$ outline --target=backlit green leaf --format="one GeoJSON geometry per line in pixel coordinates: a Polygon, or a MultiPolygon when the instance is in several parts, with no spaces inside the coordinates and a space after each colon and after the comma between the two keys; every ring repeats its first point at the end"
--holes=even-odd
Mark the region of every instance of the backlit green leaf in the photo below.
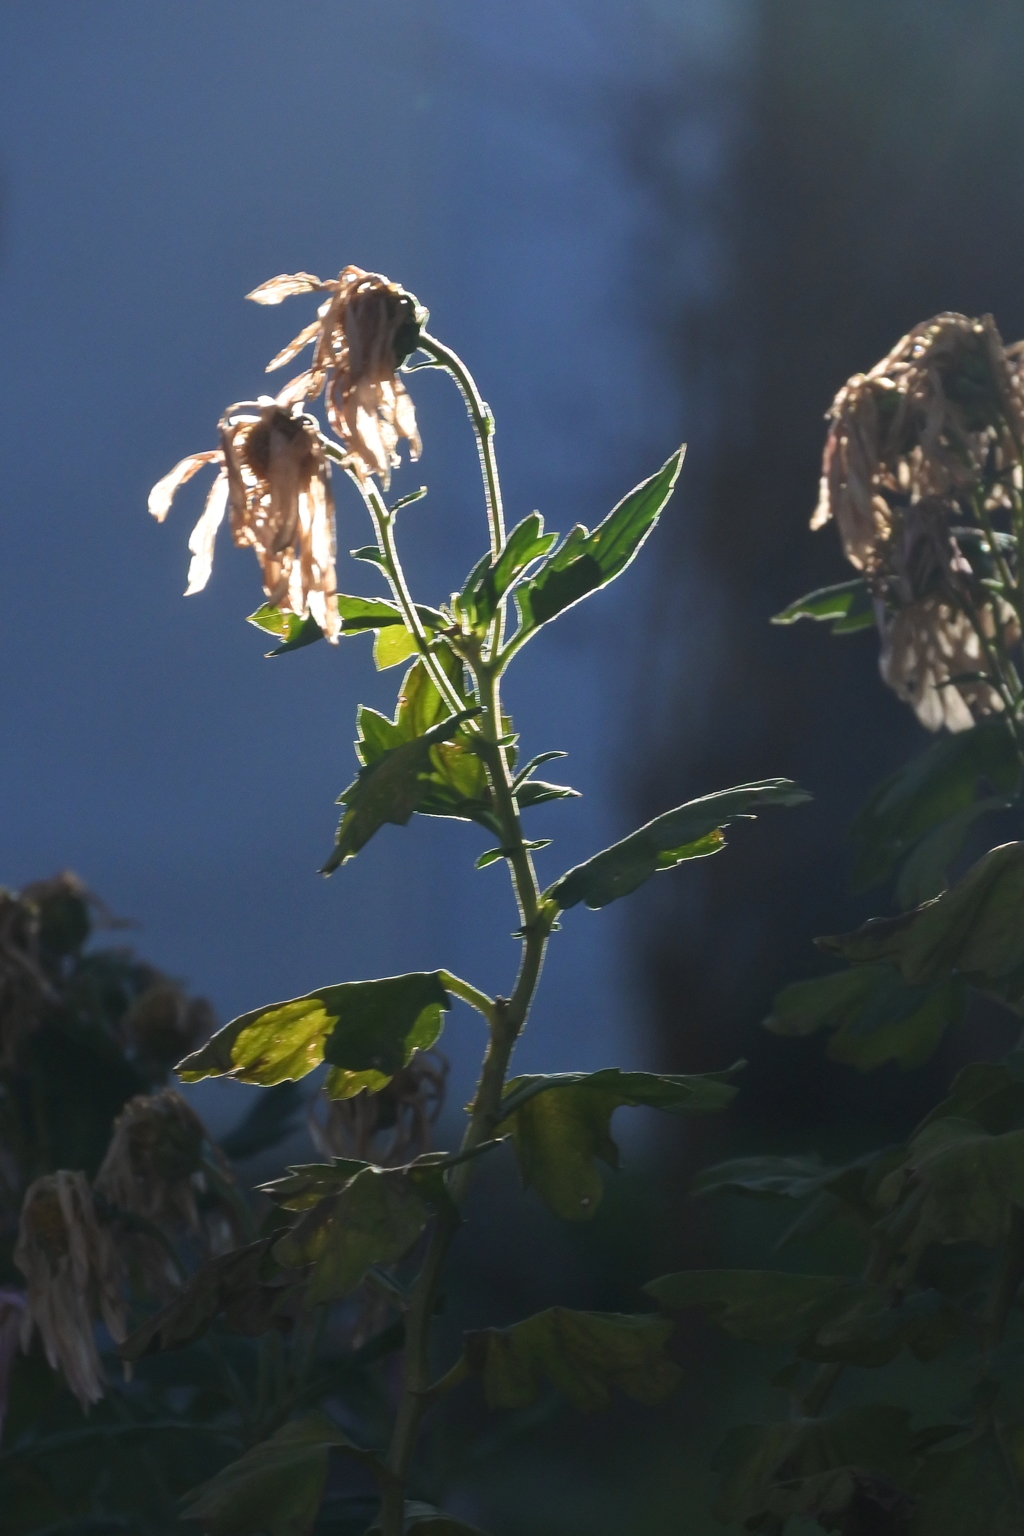
{"type": "Polygon", "coordinates": [[[339,1300],[354,1291],[372,1265],[394,1263],[411,1248],[430,1219],[430,1204],[406,1171],[366,1167],[347,1180],[336,1194],[328,1195],[302,1216],[296,1226],[277,1241],[273,1255],[285,1267],[313,1266],[304,1299],[307,1306],[339,1300]]]}
{"type": "Polygon", "coordinates": [[[556,1387],[581,1412],[591,1412],[609,1407],[613,1387],[640,1403],[655,1404],[675,1389],[681,1374],[677,1366],[665,1358],[664,1347],[674,1330],[672,1322],[655,1316],[574,1311],[556,1306],[505,1329],[486,1329],[466,1334],[465,1358],[471,1370],[481,1375],[489,1407],[511,1409],[527,1407],[538,1399],[546,1380],[556,1387]]]}
{"type": "Polygon", "coordinates": [[[595,910],[633,891],[660,870],[669,869],[683,861],[717,852],[724,844],[723,828],[737,819],[751,819],[765,805],[793,806],[807,801],[811,796],[788,779],[775,779],[745,785],[701,797],[656,818],[626,838],[565,873],[544,895],[564,911],[582,902],[595,910]]]}
{"type": "Polygon", "coordinates": [[[531,632],[619,575],[633,560],[672,493],[682,462],[685,446],[675,452],[658,473],[634,488],[590,534],[581,524],[572,529],[561,545],[545,559],[539,570],[515,590],[523,631],[531,632]]]}
{"type": "Polygon", "coordinates": [[[570,1221],[593,1217],[603,1195],[603,1182],[595,1160],[599,1158],[614,1169],[618,1166],[618,1150],[609,1130],[613,1111],[622,1105],[654,1107],[678,1113],[701,1113],[725,1108],[737,1091],[726,1074],[672,1076],[608,1069],[587,1075],[577,1073],[515,1078],[508,1083],[502,1106],[502,1120],[495,1133],[512,1135],[524,1187],[534,1187],[555,1213],[570,1221]]]}
{"type": "MultiPolygon", "coordinates": [[[[266,654],[272,657],[305,647],[322,639],[325,634],[312,615],[305,618],[265,604],[248,617],[247,622],[282,640],[282,644],[266,654]]],[[[383,599],[372,599],[339,594],[337,600],[343,634],[354,634],[400,626],[404,629],[404,620],[396,605],[383,599]]],[[[417,607],[420,618],[427,629],[435,631],[444,624],[443,617],[436,609],[417,607]]]]}
{"type": "Polygon", "coordinates": [[[430,1048],[441,1033],[441,1012],[451,1004],[437,973],[412,973],[401,976],[329,986],[300,998],[250,1011],[223,1027],[201,1049],[185,1059],[176,1069],[183,1082],[227,1074],[242,1081],[267,1085],[304,1076],[326,1059],[333,1067],[329,1085],[333,1097],[346,1098],[366,1087],[378,1090],[411,1059],[414,1050],[430,1048]]]}
{"type": "Polygon", "coordinates": [[[559,536],[553,533],[545,534],[543,519],[538,512],[533,512],[511,531],[496,558],[485,556],[471,572],[457,600],[459,613],[472,628],[484,630],[496,611],[499,602],[528,566],[548,552],[559,536]]]}
{"type": "Polygon", "coordinates": [[[832,634],[852,633],[875,625],[873,603],[864,577],[819,589],[793,602],[770,620],[775,625],[788,625],[802,618],[832,622],[832,634]]]}

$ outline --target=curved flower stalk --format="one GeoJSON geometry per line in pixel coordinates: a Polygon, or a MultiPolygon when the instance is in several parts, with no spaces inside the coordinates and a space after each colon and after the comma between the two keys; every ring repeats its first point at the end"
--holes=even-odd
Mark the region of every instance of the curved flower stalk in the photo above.
{"type": "Polygon", "coordinates": [[[268,604],[302,618],[311,615],[331,642],[341,633],[336,600],[334,507],[329,468],[316,423],[298,408],[264,397],[252,408],[246,405],[231,406],[219,422],[220,449],[188,455],[154,486],[149,499],[149,512],[162,523],[179,488],[207,464],[219,467],[202,514],[189,540],[191,559],[186,596],[201,591],[210,579],[216,535],[227,512],[234,544],[254,549],[260,565],[268,604]]]}
{"type": "Polygon", "coordinates": [[[276,304],[295,294],[321,290],[329,295],[319,308],[316,321],[305,327],[267,366],[268,373],[287,364],[311,341],[315,346],[309,369],[295,377],[278,395],[280,404],[301,403],[325,393],[328,422],[346,449],[346,464],[364,483],[370,475],[377,475],[387,491],[391,469],[401,463],[397,451],[399,440],[407,440],[412,461],[419,457],[421,446],[413,403],[396,372],[416,347],[427,312],[410,293],[382,276],[349,264],[336,279],[324,281],[304,273],[278,276],[252,290],[246,297],[259,304],[276,304]]]}
{"type": "Polygon", "coordinates": [[[1021,344],[1005,347],[992,319],[944,313],[913,328],[876,366],[847,380],[830,407],[818,504],[810,524],[815,530],[834,518],[847,559],[864,578],[882,641],[880,668],[884,681],[911,706],[927,729],[965,730],[985,715],[1004,711],[1014,733],[1022,695],[1019,667],[1012,654],[1021,640],[1022,599],[1018,541],[1024,521],[1024,367],[1021,344]]]}
{"type": "Polygon", "coordinates": [[[64,1170],[41,1177],[27,1188],[13,1261],[27,1280],[26,1309],[20,1338],[27,1350],[34,1327],[39,1331],[49,1365],[60,1370],[84,1409],[103,1396],[102,1371],[94,1337],[94,1322],[102,1320],[116,1343],[126,1338],[126,1312],[122,1292],[122,1269],[109,1232],[97,1222],[91,1190],[83,1173],[64,1170]]]}

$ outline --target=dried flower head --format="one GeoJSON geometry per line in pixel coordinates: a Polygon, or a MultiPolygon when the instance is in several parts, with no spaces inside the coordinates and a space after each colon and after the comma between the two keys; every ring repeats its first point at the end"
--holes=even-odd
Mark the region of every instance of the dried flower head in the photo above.
{"type": "Polygon", "coordinates": [[[121,1269],[109,1231],[97,1222],[90,1186],[82,1172],[62,1171],[36,1179],[26,1192],[13,1262],[27,1279],[27,1306],[22,1329],[22,1345],[27,1349],[33,1327],[38,1328],[49,1365],[60,1372],[84,1409],[103,1396],[101,1368],[94,1336],[94,1321],[101,1319],[117,1343],[126,1338],[126,1316],[121,1290],[121,1269]]]}
{"type": "Polygon", "coordinates": [[[415,349],[426,313],[413,296],[383,276],[349,265],[335,279],[324,281],[305,273],[279,276],[257,287],[246,297],[261,304],[276,304],[292,294],[316,291],[328,293],[314,320],[268,364],[268,373],[288,363],[311,341],[315,344],[309,369],[292,380],[278,397],[281,404],[299,403],[325,392],[329,424],[346,448],[350,466],[361,481],[375,473],[388,488],[391,469],[400,463],[397,451],[400,438],[408,440],[411,460],[418,458],[421,448],[413,403],[396,372],[415,349]]]}
{"type": "MultiPolygon", "coordinates": [[[[882,641],[879,663],[883,680],[913,709],[922,725],[933,731],[944,726],[953,733],[972,727],[976,717],[1000,711],[1005,707],[999,694],[987,679],[987,663],[979,634],[968,616],[934,594],[883,616],[880,621],[882,641]]],[[[1009,605],[1002,605],[1001,612],[1008,643],[1013,644],[1021,637],[1009,605]]],[[[986,639],[993,639],[996,623],[990,606],[979,612],[979,622],[986,639]]]]}
{"type": "Polygon", "coordinates": [[[161,1226],[198,1228],[195,1179],[202,1169],[206,1132],[201,1120],[178,1092],[165,1088],[153,1096],[138,1096],[128,1101],[115,1122],[109,1146],[94,1184],[97,1192],[117,1208],[140,1216],[161,1226]]]}
{"type": "Polygon", "coordinates": [[[147,1078],[159,1080],[165,1078],[172,1067],[212,1033],[216,1022],[212,1008],[206,998],[189,996],[178,984],[160,976],[135,999],[121,1023],[121,1033],[132,1057],[147,1078]]]}
{"type": "Polygon", "coordinates": [[[316,1148],[325,1157],[341,1156],[376,1162],[379,1166],[399,1166],[429,1149],[432,1129],[443,1106],[449,1062],[438,1050],[415,1053],[407,1066],[398,1072],[385,1088],[374,1094],[364,1091],[344,1100],[330,1100],[324,1092],[316,1095],[309,1109],[309,1129],[316,1148]]]}
{"type": "Polygon", "coordinates": [[[870,372],[853,376],[838,393],[830,409],[819,501],[810,526],[817,529],[834,516],[850,563],[870,573],[877,568],[893,529],[893,508],[925,497],[956,498],[975,489],[986,467],[996,476],[995,504],[1004,505],[1024,438],[1024,391],[1017,348],[1005,349],[990,315],[978,320],[945,312],[913,328],[870,372]]]}
{"type": "Polygon", "coordinates": [[[187,456],[152,488],[148,510],[160,522],[166,517],[177,490],[205,465],[220,465],[203,512],[188,541],[192,554],[186,596],[203,589],[210,577],[216,534],[227,511],[235,546],[254,548],[261,567],[266,598],[271,605],[303,617],[311,614],[333,643],[341,632],[336,596],[334,508],[329,469],[316,422],[297,407],[263,398],[253,406],[232,406],[219,421],[220,449],[187,456]]]}
{"type": "Polygon", "coordinates": [[[11,1376],[25,1316],[25,1293],[9,1287],[0,1288],[0,1440],[2,1440],[3,1425],[9,1403],[11,1376]]]}

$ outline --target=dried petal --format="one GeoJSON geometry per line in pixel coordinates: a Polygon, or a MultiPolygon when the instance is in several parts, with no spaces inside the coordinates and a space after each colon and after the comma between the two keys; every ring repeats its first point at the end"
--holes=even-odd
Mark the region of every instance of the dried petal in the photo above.
{"type": "Polygon", "coordinates": [[[228,479],[226,471],[222,469],[216,478],[209,493],[204,510],[189,539],[189,549],[193,556],[189,566],[188,581],[185,595],[193,595],[204,588],[211,575],[216,534],[224,518],[228,500],[228,479]]]}
{"type": "Polygon", "coordinates": [[[267,373],[275,370],[291,360],[300,351],[318,335],[321,326],[319,318],[307,326],[284,348],[273,358],[266,368],[267,373]]]}
{"type": "Polygon", "coordinates": [[[249,300],[265,305],[272,305],[280,303],[287,297],[307,292],[322,290],[326,286],[317,276],[303,272],[295,274],[281,274],[257,286],[245,296],[249,300]]]}
{"type": "Polygon", "coordinates": [[[161,522],[165,519],[178,489],[191,478],[204,465],[221,461],[221,453],[217,450],[188,455],[172,468],[173,469],[153,486],[148,499],[148,509],[151,515],[161,522]]]}

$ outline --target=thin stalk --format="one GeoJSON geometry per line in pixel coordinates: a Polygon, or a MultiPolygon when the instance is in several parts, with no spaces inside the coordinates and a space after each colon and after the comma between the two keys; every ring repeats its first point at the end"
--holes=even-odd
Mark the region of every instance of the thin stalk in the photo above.
{"type": "Polygon", "coordinates": [[[506,540],[501,493],[494,448],[495,421],[469,370],[455,353],[429,334],[421,331],[417,348],[430,356],[454,378],[464,398],[477,443],[486,504],[492,556],[496,556],[506,540]]]}
{"type": "Polygon", "coordinates": [[[490,1023],[494,1017],[495,1001],[481,991],[452,973],[442,969],[438,974],[440,982],[445,988],[477,1011],[490,1023]]]}
{"type": "MultiPolygon", "coordinates": [[[[481,726],[484,756],[522,923],[522,955],[512,998],[491,1000],[462,983],[463,993],[472,992],[488,1021],[489,1039],[461,1150],[468,1153],[490,1139],[501,1119],[501,1101],[512,1052],[536,992],[553,915],[543,908],[538,883],[524,839],[505,752],[498,744],[501,736],[501,708],[498,673],[481,665],[476,674],[484,711],[481,726]]],[[[430,1325],[435,1309],[437,1288],[451,1242],[459,1225],[458,1206],[464,1198],[472,1171],[470,1159],[451,1170],[447,1183],[451,1203],[438,1211],[421,1271],[413,1287],[407,1315],[403,1386],[386,1463],[392,1480],[382,1486],[381,1536],[401,1536],[404,1518],[405,1489],[422,1418],[437,1396],[430,1383],[430,1325]]],[[[456,1385],[451,1372],[445,1383],[456,1385]]]]}

